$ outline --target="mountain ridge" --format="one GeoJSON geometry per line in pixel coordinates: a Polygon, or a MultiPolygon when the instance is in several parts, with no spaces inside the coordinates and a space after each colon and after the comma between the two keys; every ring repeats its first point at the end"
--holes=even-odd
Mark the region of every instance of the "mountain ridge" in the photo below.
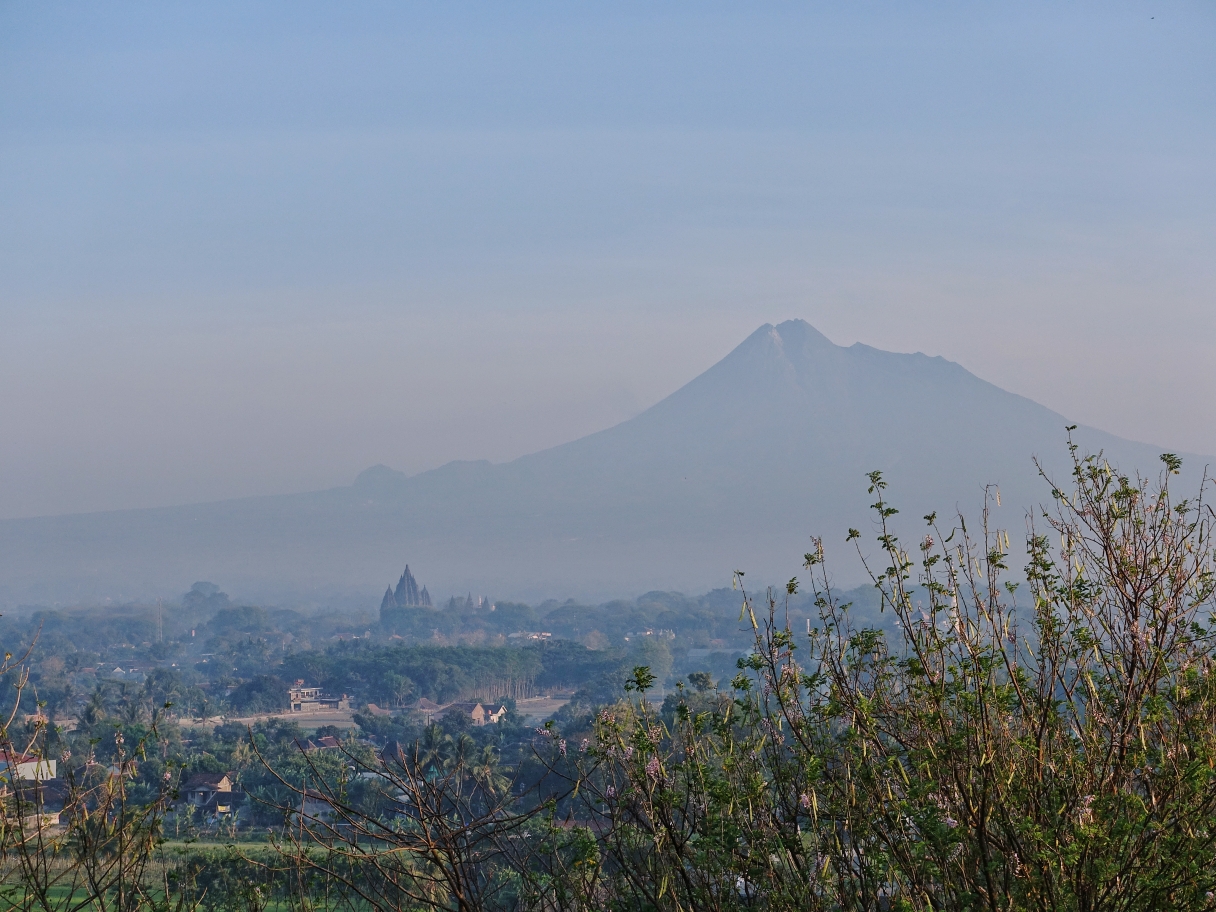
{"type": "MultiPolygon", "coordinates": [[[[503,463],[458,460],[411,476],[382,465],[368,467],[348,485],[302,494],[273,495],[189,505],[0,522],[0,602],[76,600],[179,592],[195,579],[214,578],[230,590],[267,600],[326,599],[353,590],[380,599],[379,581],[405,561],[425,569],[437,592],[476,589],[507,597],[627,595],[651,589],[708,589],[728,582],[734,568],[781,581],[795,574],[809,534],[840,535],[867,522],[864,472],[880,468],[888,477],[891,498],[911,516],[959,507],[975,515],[987,483],[1000,483],[1005,502],[1025,508],[1048,500],[1046,485],[1037,480],[1031,456],[1040,455],[1053,470],[1065,468],[1065,418],[1050,409],[989,383],[941,356],[887,352],[862,344],[837,346],[807,323],[798,320],[761,326],[716,364],[643,412],[610,428],[503,463]]],[[[1155,472],[1159,450],[1084,427],[1076,435],[1084,448],[1106,450],[1114,460],[1155,472]]],[[[839,572],[858,581],[858,568],[842,555],[839,572]]]]}

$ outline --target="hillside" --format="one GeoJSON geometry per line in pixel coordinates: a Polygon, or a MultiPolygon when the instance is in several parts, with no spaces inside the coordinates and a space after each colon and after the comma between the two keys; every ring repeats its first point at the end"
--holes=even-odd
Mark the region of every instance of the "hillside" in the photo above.
{"type": "MultiPolygon", "coordinates": [[[[715,366],[645,412],[611,429],[503,464],[456,462],[411,478],[380,465],[361,473],[351,486],[321,492],[166,508],[0,522],[0,602],[17,603],[133,598],[180,592],[196,579],[211,579],[248,598],[296,601],[363,593],[372,609],[407,560],[437,596],[468,589],[513,598],[552,596],[610,597],[656,588],[701,591],[728,583],[732,569],[745,569],[751,579],[783,581],[796,573],[810,534],[822,534],[833,546],[842,583],[861,580],[842,543],[847,527],[868,528],[865,472],[881,468],[891,482],[890,497],[908,518],[958,508],[977,514],[985,483],[1000,483],[1003,500],[1001,523],[1018,533],[1026,507],[1048,499],[1031,460],[1035,454],[1062,470],[1066,418],[1025,398],[1003,391],[943,358],[835,345],[804,321],[762,326],[715,366]]],[[[1082,428],[1076,437],[1085,447],[1105,449],[1116,462],[1157,472],[1158,449],[1082,428]]]]}

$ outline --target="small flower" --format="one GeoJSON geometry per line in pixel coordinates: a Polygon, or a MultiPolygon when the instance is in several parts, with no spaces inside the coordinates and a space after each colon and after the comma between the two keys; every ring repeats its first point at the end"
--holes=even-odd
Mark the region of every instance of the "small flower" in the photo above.
{"type": "Polygon", "coordinates": [[[166,783],[171,781],[171,773],[167,770],[163,775],[163,779],[166,783]]]}
{"type": "Polygon", "coordinates": [[[70,750],[64,749],[61,755],[61,762],[66,763],[69,761],[72,755],[70,750]]]}
{"type": "Polygon", "coordinates": [[[606,797],[610,799],[616,797],[616,790],[614,786],[609,785],[605,792],[606,797]]]}
{"type": "Polygon", "coordinates": [[[564,739],[560,739],[558,746],[559,752],[561,756],[565,757],[567,753],[567,741],[564,739]]]}
{"type": "Polygon", "coordinates": [[[623,755],[625,760],[631,759],[634,753],[634,749],[631,745],[624,748],[623,755]]]}
{"type": "Polygon", "coordinates": [[[1093,818],[1093,812],[1091,806],[1094,799],[1094,795],[1086,795],[1080,801],[1077,814],[1078,825],[1084,826],[1092,822],[1093,818]]]}
{"type": "Polygon", "coordinates": [[[662,730],[657,726],[652,726],[648,731],[648,738],[652,744],[658,744],[662,736],[662,730]]]}
{"type": "Polygon", "coordinates": [[[659,777],[660,769],[660,763],[657,756],[652,758],[646,763],[645,770],[648,777],[652,779],[656,779],[659,777]]]}
{"type": "Polygon", "coordinates": [[[952,830],[958,826],[958,822],[950,816],[946,816],[944,820],[945,825],[952,830]]]}
{"type": "Polygon", "coordinates": [[[800,794],[799,803],[804,810],[809,810],[812,804],[810,796],[806,793],[800,794]]]}
{"type": "Polygon", "coordinates": [[[582,739],[579,746],[579,753],[586,753],[589,747],[589,743],[590,743],[588,739],[582,739]]]}

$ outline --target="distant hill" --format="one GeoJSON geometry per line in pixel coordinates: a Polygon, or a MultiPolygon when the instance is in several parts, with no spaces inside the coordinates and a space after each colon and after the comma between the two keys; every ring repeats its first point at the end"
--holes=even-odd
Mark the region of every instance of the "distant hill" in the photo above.
{"type": "MultiPolygon", "coordinates": [[[[749,579],[783,581],[796,574],[810,534],[824,534],[842,583],[859,583],[861,574],[842,542],[848,526],[869,530],[865,472],[881,468],[890,482],[889,496],[907,519],[932,511],[979,513],[985,483],[1000,483],[1004,506],[1000,522],[1018,536],[1026,507],[1050,499],[1031,462],[1035,454],[1063,472],[1066,418],[1030,400],[1004,391],[941,357],[884,352],[864,345],[836,346],[803,320],[759,328],[723,360],[651,409],[610,429],[503,464],[457,462],[411,477],[382,466],[367,469],[348,487],[306,494],[241,499],[208,504],[0,522],[0,602],[47,602],[139,597],[180,592],[196,579],[210,579],[245,597],[298,602],[363,592],[371,611],[407,560],[437,593],[474,590],[505,598],[608,597],[658,589],[701,591],[728,583],[732,569],[747,570],[749,579]]],[[[1085,448],[1105,450],[1120,465],[1157,472],[1159,449],[1083,428],[1075,435],[1085,448]]]]}

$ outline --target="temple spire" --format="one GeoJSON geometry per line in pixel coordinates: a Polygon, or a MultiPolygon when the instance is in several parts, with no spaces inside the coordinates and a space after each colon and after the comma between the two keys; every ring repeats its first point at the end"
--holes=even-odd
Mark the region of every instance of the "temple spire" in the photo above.
{"type": "Polygon", "coordinates": [[[417,607],[422,605],[419,588],[416,580],[407,565],[397,585],[394,596],[397,607],[417,607]]]}

